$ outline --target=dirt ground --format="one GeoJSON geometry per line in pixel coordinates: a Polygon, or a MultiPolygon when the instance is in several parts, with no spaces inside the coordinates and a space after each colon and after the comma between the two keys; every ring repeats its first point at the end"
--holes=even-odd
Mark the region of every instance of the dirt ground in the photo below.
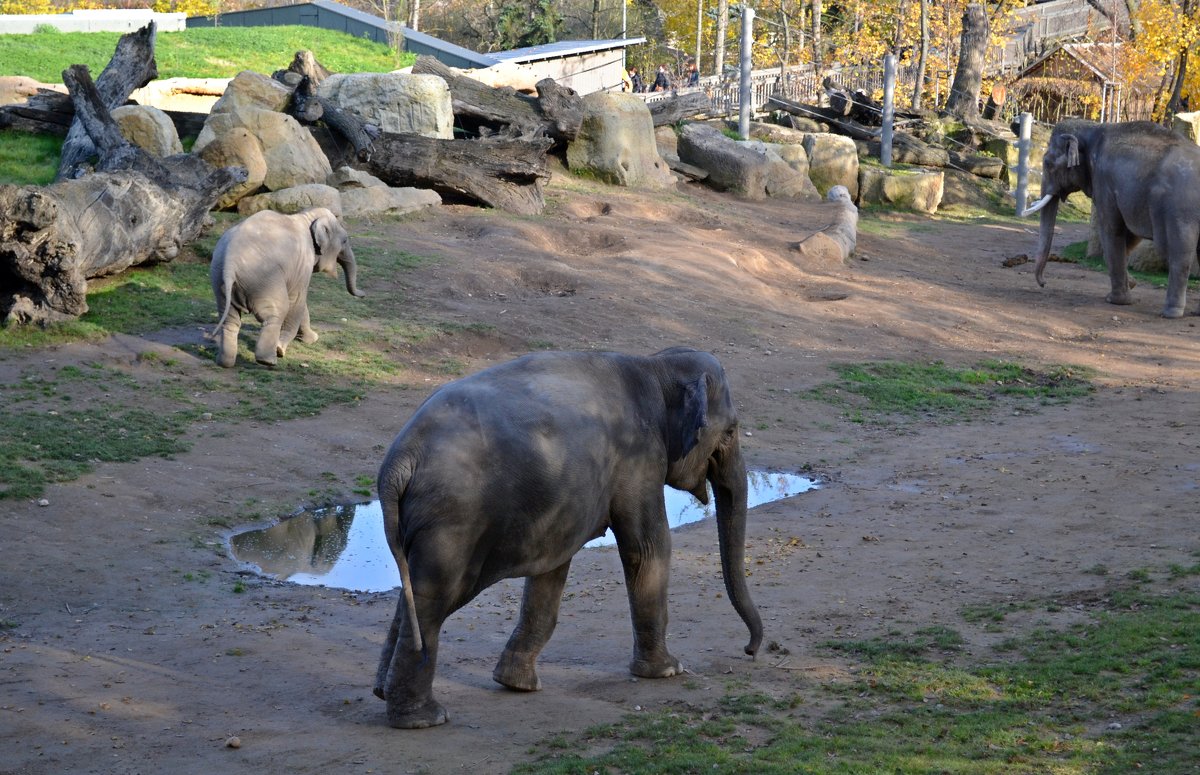
{"type": "MultiPolygon", "coordinates": [[[[255,423],[199,435],[186,455],[103,466],[81,480],[48,489],[47,504],[5,502],[0,509],[0,669],[0,773],[505,772],[541,739],[673,702],[713,703],[731,684],[780,696],[845,679],[849,665],[817,644],[942,624],[963,633],[969,654],[985,655],[997,636],[960,618],[963,606],[1053,598],[1064,606],[1023,616],[1068,623],[1130,569],[1194,562],[1200,531],[1196,515],[1200,398],[1192,384],[1200,364],[1198,319],[1161,320],[1162,289],[1138,287],[1133,307],[1104,304],[1107,277],[1072,265],[1050,264],[1044,290],[1034,283],[1031,263],[1006,269],[1003,259],[1034,250],[1036,225],[939,222],[907,214],[864,218],[857,255],[844,265],[799,266],[792,244],[829,222],[824,204],[747,203],[688,185],[668,195],[649,195],[555,179],[544,218],[516,218],[456,205],[369,227],[400,249],[437,258],[396,279],[359,274],[364,290],[406,294],[415,319],[479,324],[442,353],[474,369],[543,347],[649,352],[679,343],[713,351],[723,361],[740,405],[745,455],[753,467],[793,472],[810,465],[823,481],[821,489],[752,510],[747,536],[751,589],[774,647],[753,661],[741,653],[748,634],[723,595],[713,523],[705,521],[675,533],[668,644],[692,674],[681,679],[635,680],[626,671],[633,641],[616,550],[585,550],[573,565],[558,630],[539,662],[543,691],[519,695],[493,684],[490,671],[512,627],[520,582],[497,585],[447,622],[435,690],[452,717],[446,726],[417,732],[392,730],[369,688],[396,593],[358,594],[240,575],[212,518],[235,513],[250,494],[285,517],[328,472],[341,483],[376,471],[385,447],[428,389],[374,391],[361,402],[282,424],[255,423]],[[1100,390],[1064,406],[1003,411],[960,425],[924,421],[884,428],[847,421],[842,409],[796,395],[833,378],[829,364],[880,359],[974,363],[989,357],[1035,365],[1078,364],[1095,368],[1100,390]]],[[[165,347],[155,335],[2,355],[9,377],[71,362],[99,362],[135,371],[138,351],[165,347]]],[[[1085,225],[1060,226],[1058,246],[1083,238],[1085,225]]],[[[179,351],[176,355],[198,374],[217,368],[179,351]]],[[[1005,634],[1026,621],[1014,614],[1005,634]]]]}

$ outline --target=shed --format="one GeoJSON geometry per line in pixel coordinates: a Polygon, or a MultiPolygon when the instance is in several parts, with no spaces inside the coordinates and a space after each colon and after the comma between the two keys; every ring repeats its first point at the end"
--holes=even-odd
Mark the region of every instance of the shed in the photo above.
{"type": "Polygon", "coordinates": [[[1102,121],[1148,120],[1152,116],[1156,84],[1151,80],[1144,79],[1129,85],[1119,76],[1122,58],[1122,42],[1060,43],[1020,72],[1008,86],[1008,90],[1023,110],[1031,113],[1036,120],[1053,123],[1065,118],[1083,118],[1102,121]]]}
{"type": "Polygon", "coordinates": [[[540,77],[549,77],[580,94],[586,94],[598,91],[612,91],[621,89],[625,60],[624,52],[626,47],[646,42],[646,37],[600,40],[565,41],[506,51],[492,52],[489,56],[500,62],[521,65],[538,73],[540,77]]]}

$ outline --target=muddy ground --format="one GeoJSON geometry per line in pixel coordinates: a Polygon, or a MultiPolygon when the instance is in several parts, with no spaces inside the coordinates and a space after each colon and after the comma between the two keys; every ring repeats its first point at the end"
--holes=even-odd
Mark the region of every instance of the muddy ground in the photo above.
{"type": "MultiPolygon", "coordinates": [[[[437,258],[399,277],[359,276],[366,291],[405,294],[415,320],[462,323],[463,334],[440,341],[438,354],[473,370],[541,347],[648,352],[683,343],[712,351],[725,363],[740,407],[745,455],[754,467],[793,472],[811,465],[822,488],[752,510],[747,537],[751,588],[775,648],[753,661],[741,654],[747,632],[723,595],[714,525],[706,521],[675,533],[669,645],[692,673],[683,679],[633,680],[626,670],[632,647],[628,611],[615,549],[586,550],[573,565],[558,630],[540,660],[543,692],[518,695],[491,682],[491,670],[513,623],[521,589],[516,581],[494,587],[447,622],[435,689],[452,716],[449,725],[418,732],[392,730],[370,691],[375,662],[396,597],[285,584],[246,575],[225,553],[228,530],[212,524],[240,516],[251,497],[271,517],[286,516],[329,482],[350,502],[355,478],[374,474],[387,444],[416,405],[446,376],[428,372],[407,389],[374,390],[363,400],[298,421],[195,428],[192,450],[175,458],[106,465],[34,502],[0,502],[0,773],[505,772],[543,738],[673,702],[712,703],[731,685],[781,696],[846,679],[848,664],[819,643],[941,624],[963,633],[968,654],[984,654],[998,636],[961,618],[964,605],[1056,599],[1063,609],[1010,615],[1005,635],[1034,620],[1067,624],[1129,570],[1190,562],[1200,540],[1196,509],[1200,399],[1192,383],[1200,366],[1198,319],[1162,320],[1163,290],[1141,286],[1129,308],[1104,304],[1107,277],[1071,264],[1050,264],[1044,290],[1035,284],[1030,264],[1004,268],[1004,259],[1034,248],[1036,222],[952,222],[897,214],[864,217],[857,255],[844,265],[801,265],[791,245],[830,220],[823,204],[749,203],[689,186],[667,195],[645,195],[559,179],[551,186],[546,216],[520,219],[457,205],[370,226],[401,250],[437,258]],[[1099,390],[1062,406],[1003,408],[973,421],[947,424],[928,419],[882,426],[850,422],[842,408],[798,396],[833,377],[831,363],[884,359],[972,364],[987,358],[1092,367],[1099,390]]],[[[153,332],[97,344],[4,353],[0,366],[9,380],[74,363],[101,363],[133,373],[146,366],[137,353],[168,348],[174,334],[153,332]]],[[[204,376],[217,367],[175,349],[185,372],[204,376]]],[[[1086,225],[1060,226],[1059,246],[1083,238],[1086,225]]]]}

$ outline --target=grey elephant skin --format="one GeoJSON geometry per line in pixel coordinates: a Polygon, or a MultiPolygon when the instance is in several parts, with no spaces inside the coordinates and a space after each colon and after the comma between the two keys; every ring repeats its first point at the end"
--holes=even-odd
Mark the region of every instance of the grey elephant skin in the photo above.
{"type": "Polygon", "coordinates": [[[682,666],[666,647],[670,535],[664,501],[664,484],[690,492],[707,504],[707,481],[714,493],[722,570],[729,598],[751,633],[745,652],[754,656],[762,640],[762,623],[746,586],[744,567],[747,484],[736,411],[722,366],[712,354],[678,347],[649,356],[589,352],[532,354],[442,386],[419,407],[390,447],[377,479],[386,535],[404,585],[381,656],[373,692],[386,701],[389,724],[403,729],[445,724],[448,714],[431,694],[441,629],[445,618],[502,578],[526,578],[519,620],[492,674],[498,684],[528,692],[541,688],[534,663],[553,632],[570,564],[577,550],[612,527],[628,590],[634,637],[631,673],[657,679],[681,673],[682,666]]]}
{"type": "Polygon", "coordinates": [[[1127,270],[1129,251],[1143,239],[1151,239],[1168,264],[1169,278],[1163,317],[1176,318],[1184,315],[1188,272],[1200,249],[1200,146],[1152,122],[1132,122],[1108,124],[1076,120],[1060,122],[1053,130],[1043,161],[1042,199],[1027,210],[1026,214],[1041,210],[1036,279],[1044,287],[1043,273],[1050,251],[1059,202],[1078,190],[1092,199],[1097,230],[1110,276],[1111,289],[1106,298],[1112,304],[1130,304],[1132,283],[1127,270]]]}
{"type": "Polygon", "coordinates": [[[356,287],[356,262],[348,234],[334,213],[326,208],[312,208],[296,214],[287,215],[267,210],[253,214],[224,233],[216,245],[210,269],[210,278],[220,318],[211,336],[217,339],[217,363],[226,368],[235,366],[241,315],[250,312],[262,325],[255,351],[256,362],[273,367],[295,337],[306,343],[316,342],[319,336],[311,327],[307,298],[311,276],[318,271],[336,277],[339,263],[343,268],[347,291],[354,296],[365,296],[356,287]]]}

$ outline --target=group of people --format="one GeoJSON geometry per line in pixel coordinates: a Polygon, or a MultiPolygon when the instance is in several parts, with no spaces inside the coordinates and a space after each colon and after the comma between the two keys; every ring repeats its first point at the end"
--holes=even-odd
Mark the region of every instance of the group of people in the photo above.
{"type": "MultiPolygon", "coordinates": [[[[667,91],[673,89],[673,80],[667,64],[663,63],[659,66],[654,79],[648,89],[636,66],[629,66],[623,77],[622,90],[637,93],[667,91]]],[[[695,61],[689,61],[683,85],[687,87],[699,86],[699,72],[695,61]]]]}

